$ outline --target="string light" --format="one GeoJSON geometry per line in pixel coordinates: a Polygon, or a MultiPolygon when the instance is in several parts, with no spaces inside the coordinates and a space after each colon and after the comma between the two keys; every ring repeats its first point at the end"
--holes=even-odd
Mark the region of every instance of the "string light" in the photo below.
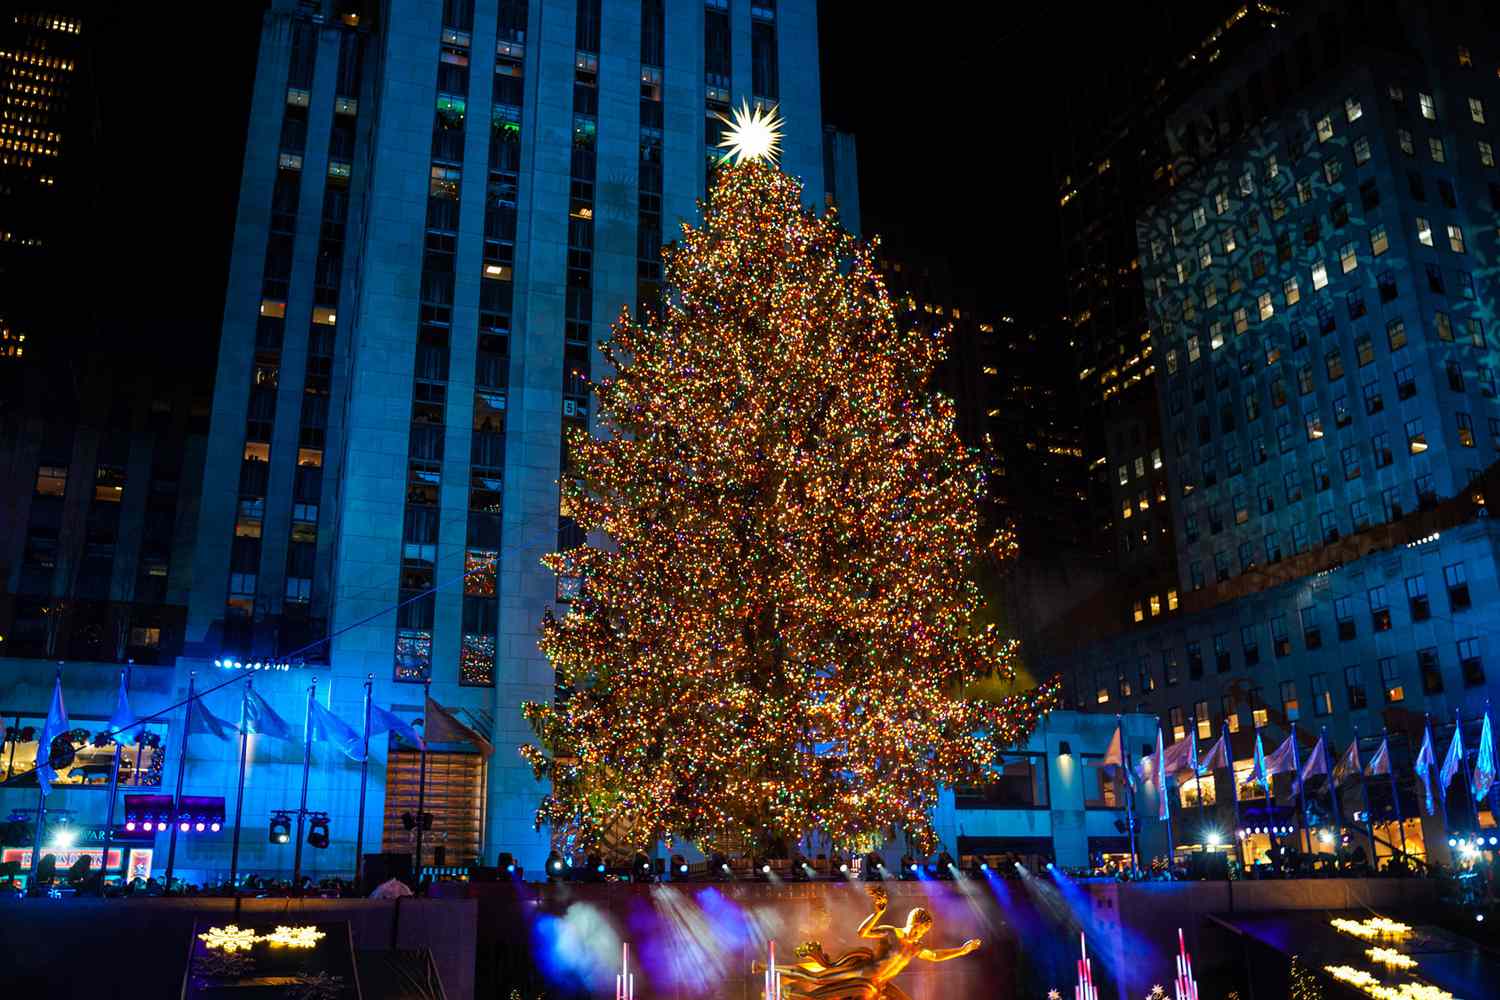
{"type": "Polygon", "coordinates": [[[266,943],[273,947],[285,947],[297,949],[312,949],[326,934],[311,925],[295,926],[277,925],[271,933],[261,935],[252,929],[242,929],[232,924],[222,927],[213,927],[198,936],[208,950],[222,950],[228,953],[247,951],[256,943],[266,943]]]}
{"type": "Polygon", "coordinates": [[[1023,740],[1062,694],[1060,678],[992,703],[964,696],[982,678],[1014,679],[1018,644],[977,618],[983,599],[970,571],[977,562],[1014,553],[1014,533],[987,540],[979,519],[980,464],[955,436],[953,401],[927,391],[929,375],[943,352],[943,331],[899,327],[873,253],[836,222],[804,211],[801,183],[762,161],[720,167],[703,221],[664,253],[670,296],[661,317],[621,315],[601,349],[614,372],[595,386],[601,435],[572,434],[562,491],[562,512],[604,547],[587,544],[543,559],[563,579],[582,581],[563,616],[544,618],[540,643],[566,696],[524,709],[539,741],[521,752],[552,787],[536,819],[586,848],[602,841],[643,844],[683,835],[707,851],[819,832],[849,851],[867,851],[900,825],[924,854],[935,845],[931,819],[941,785],[983,782],[1001,751],[1023,740]]]}

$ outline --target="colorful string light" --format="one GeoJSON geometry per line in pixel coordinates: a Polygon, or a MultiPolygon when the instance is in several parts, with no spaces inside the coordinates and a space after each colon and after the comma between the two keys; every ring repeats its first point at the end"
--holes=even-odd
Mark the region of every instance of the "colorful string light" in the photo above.
{"type": "Polygon", "coordinates": [[[1060,678],[994,703],[964,696],[982,678],[1014,679],[1018,645],[975,617],[983,601],[971,571],[977,561],[1014,551],[1013,533],[987,540],[977,510],[982,470],[954,432],[954,403],[928,390],[929,375],[943,353],[943,332],[900,328],[872,251],[827,216],[804,211],[801,183],[764,162],[719,167],[701,227],[684,226],[679,243],[664,252],[670,296],[660,318],[621,316],[601,349],[615,372],[595,385],[601,435],[574,434],[562,483],[563,509],[591,537],[609,539],[548,556],[543,562],[564,579],[582,581],[565,615],[545,618],[540,641],[565,697],[525,707],[540,744],[521,750],[539,775],[553,782],[537,818],[576,843],[651,843],[681,835],[702,846],[738,847],[822,833],[851,851],[875,845],[899,824],[923,850],[934,844],[930,818],[942,784],[983,783],[1001,750],[1023,740],[1061,695],[1060,678]]]}

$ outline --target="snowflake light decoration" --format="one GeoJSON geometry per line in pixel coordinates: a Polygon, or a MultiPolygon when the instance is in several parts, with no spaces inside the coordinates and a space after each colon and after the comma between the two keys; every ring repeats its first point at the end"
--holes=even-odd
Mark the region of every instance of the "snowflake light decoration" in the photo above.
{"type": "Polygon", "coordinates": [[[198,935],[199,939],[203,941],[206,948],[210,950],[224,950],[227,954],[243,950],[247,951],[259,938],[253,929],[240,929],[232,924],[222,927],[212,927],[205,933],[198,935]]]}

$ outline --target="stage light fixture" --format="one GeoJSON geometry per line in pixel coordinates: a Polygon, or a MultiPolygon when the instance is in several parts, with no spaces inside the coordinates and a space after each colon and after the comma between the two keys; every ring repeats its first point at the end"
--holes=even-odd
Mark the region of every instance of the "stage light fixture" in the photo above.
{"type": "Polygon", "coordinates": [[[1483,922],[1485,918],[1483,913],[1476,913],[1475,918],[1476,922],[1483,922]]]}
{"type": "Polygon", "coordinates": [[[414,814],[409,811],[402,813],[400,818],[404,829],[407,831],[411,831],[415,829],[416,825],[414,814]]]}
{"type": "Polygon", "coordinates": [[[684,857],[678,853],[671,856],[671,868],[673,873],[684,876],[688,874],[689,867],[684,857]]]}
{"type": "Polygon", "coordinates": [[[190,827],[190,823],[186,821],[183,821],[178,824],[179,831],[185,833],[189,831],[190,827]]]}
{"type": "Polygon", "coordinates": [[[1059,759],[1072,757],[1072,749],[1069,740],[1061,740],[1059,746],[1058,755],[1059,759]]]}
{"type": "Polygon", "coordinates": [[[633,859],[631,873],[632,881],[646,883],[654,881],[653,865],[650,858],[643,852],[637,852],[633,859]]]}
{"type": "Polygon", "coordinates": [[[562,878],[565,865],[562,857],[557,851],[553,850],[548,855],[544,866],[547,876],[548,881],[556,881],[562,878]]]}
{"type": "Polygon", "coordinates": [[[209,824],[210,832],[216,833],[221,831],[222,827],[220,822],[215,821],[209,824]]]}
{"type": "Polygon", "coordinates": [[[1211,847],[1218,847],[1222,842],[1222,835],[1216,830],[1210,830],[1206,836],[1207,844],[1211,847]]]}
{"type": "Polygon", "coordinates": [[[325,813],[320,812],[310,814],[308,832],[306,838],[307,844],[316,849],[326,849],[330,844],[329,825],[329,816],[325,813]]]}
{"type": "Polygon", "coordinates": [[[291,824],[290,815],[284,811],[277,811],[271,818],[268,831],[268,841],[274,844],[287,844],[291,838],[291,824]]]}
{"type": "Polygon", "coordinates": [[[1319,831],[1319,841],[1324,844],[1331,844],[1334,838],[1332,832],[1325,829],[1319,831]]]}
{"type": "Polygon", "coordinates": [[[126,831],[130,832],[134,832],[136,829],[136,823],[133,821],[127,821],[125,824],[126,831]]]}
{"type": "Polygon", "coordinates": [[[1457,838],[1453,837],[1448,837],[1447,844],[1450,848],[1454,848],[1458,846],[1458,842],[1457,838]]]}
{"type": "Polygon", "coordinates": [[[1494,835],[1492,835],[1488,838],[1488,842],[1490,846],[1495,846],[1500,843],[1500,838],[1498,838],[1494,835]]]}
{"type": "Polygon", "coordinates": [[[204,822],[200,821],[194,824],[195,832],[204,832],[206,828],[206,824],[204,822]]]}

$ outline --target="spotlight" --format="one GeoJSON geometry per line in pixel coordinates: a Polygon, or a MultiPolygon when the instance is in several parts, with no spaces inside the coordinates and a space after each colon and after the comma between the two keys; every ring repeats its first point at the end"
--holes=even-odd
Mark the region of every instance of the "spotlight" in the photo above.
{"type": "Polygon", "coordinates": [[[275,812],[270,821],[268,833],[268,840],[274,844],[285,844],[289,842],[291,837],[290,830],[291,826],[289,814],[284,811],[275,812]]]}
{"type": "Polygon", "coordinates": [[[910,880],[915,878],[919,868],[918,864],[910,853],[904,853],[900,860],[900,866],[901,878],[905,880],[910,880]]]}
{"type": "Polygon", "coordinates": [[[1475,918],[1476,922],[1483,922],[1485,918],[1483,913],[1476,913],[1475,918]]]}
{"type": "Polygon", "coordinates": [[[708,869],[714,877],[723,880],[729,880],[734,877],[726,855],[721,852],[716,851],[710,857],[708,864],[708,869]]]}
{"type": "Polygon", "coordinates": [[[938,874],[939,878],[953,878],[957,872],[957,866],[952,856],[945,850],[940,852],[937,862],[938,874]]]}
{"type": "Polygon", "coordinates": [[[413,813],[409,811],[402,813],[400,818],[404,829],[408,831],[414,830],[416,826],[416,821],[413,813]]]}
{"type": "Polygon", "coordinates": [[[1319,839],[1324,845],[1333,843],[1334,838],[1332,832],[1325,829],[1319,832],[1319,839]]]}
{"type": "Polygon", "coordinates": [[[865,855],[862,864],[862,877],[867,881],[876,881],[883,877],[885,866],[881,855],[872,851],[865,855]]]}
{"type": "Polygon", "coordinates": [[[847,863],[841,862],[838,867],[838,871],[842,874],[847,874],[849,871],[849,867],[847,863]]]}
{"type": "Polygon", "coordinates": [[[981,872],[988,872],[990,869],[990,864],[986,861],[982,861],[979,866],[981,872]]]}
{"type": "Polygon", "coordinates": [[[307,844],[316,849],[326,849],[330,844],[329,825],[329,816],[325,813],[310,813],[309,827],[306,839],[307,844]]]}
{"type": "Polygon", "coordinates": [[[761,873],[765,875],[769,875],[772,869],[769,863],[763,863],[760,868],[761,873]]]}
{"type": "Polygon", "coordinates": [[[206,828],[206,824],[200,821],[194,824],[195,832],[204,832],[206,828]]]}
{"type": "Polygon", "coordinates": [[[684,857],[679,854],[672,855],[670,863],[672,872],[676,874],[685,876],[689,872],[689,867],[684,857]]]}
{"type": "Polygon", "coordinates": [[[632,881],[645,883],[654,881],[653,872],[653,866],[650,858],[644,852],[637,852],[634,856],[632,866],[632,881]]]}
{"type": "Polygon", "coordinates": [[[562,878],[565,866],[563,858],[557,851],[553,850],[548,854],[545,864],[548,882],[556,881],[562,878]]]}
{"type": "Polygon", "coordinates": [[[1210,847],[1218,847],[1222,842],[1222,837],[1219,831],[1215,830],[1208,831],[1206,840],[1210,847]]]}
{"type": "Polygon", "coordinates": [[[184,833],[188,832],[190,828],[190,823],[185,821],[179,823],[179,830],[184,833]]]}
{"type": "Polygon", "coordinates": [[[1055,866],[1053,862],[1050,861],[1046,863],[1045,868],[1048,871],[1055,871],[1055,866]]]}
{"type": "Polygon", "coordinates": [[[835,851],[829,855],[829,864],[828,869],[830,873],[847,873],[849,867],[839,852],[835,851]]]}
{"type": "Polygon", "coordinates": [[[134,832],[136,829],[136,823],[133,821],[127,821],[125,825],[125,829],[129,832],[134,832]]]}
{"type": "Polygon", "coordinates": [[[221,831],[221,823],[216,821],[211,823],[210,824],[210,832],[216,833],[221,831]]]}
{"type": "Polygon", "coordinates": [[[1493,847],[1500,843],[1500,838],[1498,838],[1494,835],[1491,835],[1488,839],[1489,845],[1493,847]]]}

